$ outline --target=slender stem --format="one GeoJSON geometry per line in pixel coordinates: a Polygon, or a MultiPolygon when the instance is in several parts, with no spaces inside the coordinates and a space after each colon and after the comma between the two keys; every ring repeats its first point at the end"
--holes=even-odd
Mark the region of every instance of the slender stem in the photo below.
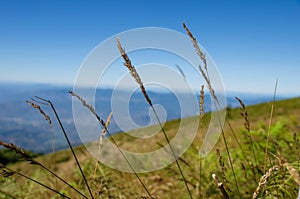
{"type": "Polygon", "coordinates": [[[151,106],[151,107],[158,122],[163,133],[166,140],[168,144],[172,154],[175,160],[177,166],[182,177],[185,184],[187,190],[189,194],[190,198],[193,198],[191,192],[189,188],[185,177],[183,173],[179,163],[176,157],[174,150],[166,133],[161,123],[157,113],[153,106],[151,106]]]}
{"type": "Polygon", "coordinates": [[[87,181],[85,176],[82,170],[79,162],[76,155],[70,142],[68,137],[62,124],[54,106],[50,100],[46,100],[42,98],[38,97],[37,98],[47,102],[49,103],[53,111],[60,126],[62,130],[66,140],[68,144],[70,149],[71,149],[72,154],[75,159],[76,162],[82,176],[87,188],[92,199],[94,199],[93,195],[87,181]]]}
{"type": "Polygon", "coordinates": [[[57,175],[57,174],[53,172],[43,165],[41,164],[37,164],[48,172],[52,174],[52,175],[56,177],[56,179],[59,179],[60,180],[67,185],[72,189],[78,193],[85,198],[88,199],[88,197],[87,197],[78,190],[71,185],[63,179],[57,175]]]}
{"type": "Polygon", "coordinates": [[[202,192],[202,160],[203,160],[200,156],[199,154],[199,199],[203,198],[202,197],[201,190],[202,192]]]}
{"type": "MultiPolygon", "coordinates": [[[[246,161],[248,167],[249,166],[251,169],[251,165],[246,155],[242,146],[238,140],[236,134],[231,125],[231,124],[227,118],[226,121],[226,122],[230,129],[234,137],[234,138],[239,146],[239,147],[241,150],[243,156],[246,161]]],[[[255,171],[253,171],[254,177],[255,182],[259,180],[255,174],[255,171]]]]}
{"type": "Polygon", "coordinates": [[[92,199],[94,199],[93,195],[87,181],[85,176],[82,170],[79,162],[76,155],[75,154],[75,153],[72,146],[66,133],[63,126],[57,113],[56,110],[51,101],[49,101],[50,105],[54,112],[56,117],[63,132],[66,139],[71,150],[77,164],[82,176],[87,187],[89,192],[92,199]]]}
{"type": "Polygon", "coordinates": [[[71,198],[65,195],[50,187],[49,186],[42,183],[27,176],[17,171],[10,169],[6,167],[3,167],[6,169],[12,172],[25,178],[40,185],[41,186],[45,187],[45,188],[54,192],[65,198],[71,199],[71,198]]]}
{"type": "Polygon", "coordinates": [[[249,161],[245,153],[244,152],[243,148],[239,141],[238,140],[236,134],[231,125],[231,124],[227,118],[226,121],[226,122],[230,129],[234,138],[238,145],[241,150],[242,154],[244,158],[247,162],[248,166],[249,164],[249,162],[247,161],[249,161]]]}
{"type": "Polygon", "coordinates": [[[240,197],[241,197],[240,191],[238,185],[235,173],[233,166],[232,159],[231,160],[231,155],[230,155],[227,143],[225,136],[225,134],[223,130],[223,127],[222,130],[222,135],[226,150],[227,154],[228,154],[228,158],[230,163],[231,168],[234,178],[237,190],[240,197]]]}
{"type": "MultiPolygon", "coordinates": [[[[225,146],[229,161],[230,165],[234,178],[236,187],[240,198],[242,198],[240,192],[236,177],[231,157],[228,147],[224,131],[224,128],[219,117],[219,114],[218,116],[218,121],[221,128],[221,132],[222,136],[225,146]]],[[[216,110],[220,110],[219,106],[220,106],[218,101],[214,101],[214,105],[216,109],[216,110]]]]}
{"type": "Polygon", "coordinates": [[[273,115],[275,102],[276,93],[277,89],[278,79],[276,79],[276,82],[274,92],[273,101],[272,103],[270,116],[269,121],[268,127],[267,138],[266,145],[265,154],[264,169],[264,174],[266,171],[267,164],[268,154],[268,149],[270,134],[270,130],[271,128],[273,115]]]}
{"type": "Polygon", "coordinates": [[[109,136],[114,145],[115,145],[125,160],[129,166],[130,168],[133,172],[145,190],[150,198],[154,198],[151,194],[147,187],[146,186],[142,181],[132,165],[131,164],[130,162],[121,149],[115,140],[111,135],[108,130],[105,126],[102,127],[106,129],[105,130],[109,136]]]}
{"type": "Polygon", "coordinates": [[[111,135],[103,120],[102,120],[93,108],[90,108],[93,106],[88,105],[85,100],[84,100],[79,96],[78,95],[73,93],[74,92],[69,92],[71,95],[76,97],[82,102],[84,106],[90,110],[96,117],[100,125],[101,126],[103,127],[105,131],[109,136],[111,139],[111,140],[113,143],[117,148],[127,163],[132,171],[135,175],[140,183],[147,193],[150,198],[153,198],[150,192],[143,182],[142,181],[138,175],[134,168],[131,164],[130,162],[125,155],[115,140],[111,135]]]}

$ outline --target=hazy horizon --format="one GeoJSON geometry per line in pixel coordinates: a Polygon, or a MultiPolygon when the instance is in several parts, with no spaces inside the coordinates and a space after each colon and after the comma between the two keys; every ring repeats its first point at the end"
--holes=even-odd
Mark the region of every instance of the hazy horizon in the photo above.
{"type": "MultiPolygon", "coordinates": [[[[72,85],[82,64],[91,51],[99,44],[112,36],[131,29],[147,27],[158,27],[170,29],[186,34],[180,23],[185,22],[191,30],[201,45],[205,48],[216,64],[222,78],[226,91],[257,93],[273,93],[276,80],[278,78],[278,94],[297,96],[300,92],[295,85],[300,85],[299,73],[300,31],[300,4],[298,0],[284,1],[239,1],[235,0],[227,1],[215,0],[211,1],[180,2],[156,1],[131,4],[118,4],[113,1],[105,2],[69,2],[45,1],[41,2],[31,1],[1,1],[0,6],[0,41],[1,45],[0,52],[0,81],[13,81],[66,85],[72,85]]],[[[138,67],[140,63],[149,59],[146,52],[144,56],[132,56],[132,63],[138,67]]],[[[158,58],[173,67],[178,62],[161,56],[158,58]]],[[[127,71],[121,64],[109,74],[121,74],[120,71],[127,71]]],[[[194,74],[190,71],[185,75],[189,78],[194,74]]],[[[181,65],[184,69],[187,66],[181,65]]]]}

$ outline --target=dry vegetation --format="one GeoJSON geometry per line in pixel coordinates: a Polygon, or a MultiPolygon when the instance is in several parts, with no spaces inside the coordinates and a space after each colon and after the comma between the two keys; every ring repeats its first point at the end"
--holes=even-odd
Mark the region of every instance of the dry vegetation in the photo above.
{"type": "MultiPolygon", "coordinates": [[[[215,146],[214,151],[204,158],[200,157],[199,152],[203,138],[203,133],[207,130],[211,115],[203,111],[204,99],[204,85],[200,92],[200,127],[196,138],[186,153],[172,164],[161,170],[148,173],[138,174],[121,150],[119,151],[130,167],[133,173],[125,173],[109,168],[92,158],[83,146],[73,148],[51,101],[37,97],[34,101],[27,102],[39,111],[51,126],[53,122],[37,103],[50,106],[55,114],[57,121],[60,125],[70,149],[40,157],[34,159],[23,150],[12,144],[0,141],[0,145],[9,149],[20,155],[22,161],[11,165],[1,165],[0,198],[58,198],[182,198],[296,198],[300,182],[299,173],[300,164],[299,147],[299,110],[300,98],[263,104],[247,107],[240,98],[236,98],[242,108],[232,109],[228,108],[225,126],[222,130],[222,137],[215,146]],[[52,163],[55,156],[55,164],[52,163]]],[[[101,152],[101,138],[105,133],[115,146],[119,149],[128,149],[132,151],[147,152],[164,145],[168,145],[173,156],[175,155],[170,141],[175,135],[182,119],[186,122],[185,131],[189,132],[189,125],[196,117],[192,117],[171,121],[162,126],[141,79],[122,46],[120,40],[117,40],[117,45],[124,60],[124,64],[140,87],[142,93],[155,114],[159,125],[139,130],[141,134],[154,128],[161,132],[148,139],[146,145],[142,139],[137,139],[124,134],[110,135],[109,126],[110,115],[106,122],[97,114],[95,109],[73,91],[68,92],[78,99],[98,120],[103,130],[100,135],[99,146],[101,152]]],[[[201,61],[199,68],[211,96],[215,101],[215,105],[218,109],[218,101],[211,83],[207,68],[206,58],[191,32],[184,23],[183,25],[201,61]]]]}

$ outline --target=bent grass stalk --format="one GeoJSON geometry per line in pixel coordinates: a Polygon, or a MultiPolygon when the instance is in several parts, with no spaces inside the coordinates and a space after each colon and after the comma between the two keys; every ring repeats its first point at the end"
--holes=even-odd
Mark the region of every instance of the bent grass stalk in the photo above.
{"type": "Polygon", "coordinates": [[[87,199],[87,197],[78,190],[71,185],[62,178],[55,173],[53,172],[41,163],[35,160],[28,154],[22,149],[11,143],[7,143],[2,141],[0,141],[0,145],[15,152],[15,153],[20,155],[24,161],[26,161],[33,165],[35,165],[39,166],[46,171],[54,176],[65,184],[78,193],[82,196],[87,199]]]}
{"type": "Polygon", "coordinates": [[[67,135],[63,126],[56,110],[53,104],[50,100],[47,100],[37,96],[35,96],[36,98],[45,102],[49,104],[54,113],[62,131],[70,149],[71,149],[72,154],[74,158],[79,169],[85,184],[92,199],[94,199],[94,197],[86,179],[86,178],[83,172],[79,162],[73,148],[67,135]]]}
{"type": "MultiPolygon", "coordinates": [[[[200,48],[196,39],[186,25],[183,22],[183,27],[186,31],[187,35],[189,36],[193,44],[194,48],[195,48],[200,59],[204,64],[204,68],[203,70],[200,64],[199,67],[199,71],[200,71],[202,76],[206,82],[207,85],[209,89],[211,95],[214,100],[214,105],[217,111],[219,108],[219,102],[211,83],[207,67],[207,63],[205,54],[203,53],[202,52],[200,48]],[[205,72],[206,70],[206,74],[205,72]]],[[[219,116],[218,117],[218,118],[221,130],[222,137],[224,142],[230,165],[234,177],[236,188],[240,197],[241,197],[241,192],[240,194],[239,188],[236,177],[232,162],[231,155],[230,155],[226,139],[223,126],[222,125],[219,116]]]]}
{"type": "Polygon", "coordinates": [[[108,135],[113,143],[117,148],[120,153],[123,157],[138,180],[144,189],[147,193],[150,198],[154,198],[153,197],[148,189],[139,176],[130,162],[117,143],[106,127],[105,123],[96,112],[95,108],[91,105],[90,105],[82,98],[77,94],[72,91],[69,91],[69,94],[78,99],[83,105],[84,106],[90,110],[94,115],[97,119],[99,123],[104,129],[105,131],[108,135]]]}
{"type": "Polygon", "coordinates": [[[162,124],[154,107],[150,98],[147,93],[145,88],[140,77],[135,68],[132,64],[131,61],[125,51],[121,45],[119,38],[117,38],[117,45],[122,57],[123,57],[124,61],[124,65],[129,69],[131,75],[135,80],[138,84],[146,100],[150,106],[160,127],[167,142],[173,157],[175,160],[176,164],[178,168],[187,190],[190,197],[191,198],[193,198],[190,190],[188,186],[187,181],[183,173],[179,163],[176,157],[175,152],[173,148],[162,124]]]}
{"type": "MultiPolygon", "coordinates": [[[[32,99],[32,101],[28,100],[25,102],[27,103],[31,106],[39,111],[40,113],[49,124],[50,129],[52,137],[51,140],[52,147],[53,161],[54,167],[54,171],[55,173],[57,169],[56,162],[56,157],[55,148],[54,137],[54,133],[52,128],[53,124],[52,126],[52,121],[50,117],[51,116],[49,116],[42,110],[40,106],[33,102],[34,100],[36,103],[36,100],[32,99]]],[[[57,178],[55,178],[55,186],[57,189],[57,178]]],[[[47,105],[49,104],[42,103],[42,104],[47,105]]],[[[40,103],[39,101],[38,103],[40,103]]]]}
{"type": "MultiPolygon", "coordinates": [[[[71,199],[71,198],[50,187],[47,185],[36,180],[21,173],[17,171],[11,169],[3,165],[0,165],[1,169],[5,169],[8,170],[10,176],[11,175],[16,174],[29,180],[49,190],[63,197],[64,198],[66,198],[71,199]]],[[[7,176],[3,175],[5,176],[3,177],[9,177],[7,176]]]]}

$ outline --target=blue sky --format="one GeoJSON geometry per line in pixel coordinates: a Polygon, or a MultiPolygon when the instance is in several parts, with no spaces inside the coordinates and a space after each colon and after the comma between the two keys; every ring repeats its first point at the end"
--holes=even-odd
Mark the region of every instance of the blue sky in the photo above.
{"type": "Polygon", "coordinates": [[[278,93],[283,94],[300,95],[300,4],[300,0],[254,0],[244,1],[238,0],[156,1],[94,1],[49,0],[37,1],[28,0],[23,1],[5,0],[0,2],[0,81],[8,81],[48,83],[63,85],[72,85],[81,64],[93,48],[106,39],[120,32],[134,28],[149,27],[161,27],[175,30],[184,33],[181,24],[183,20],[188,25],[201,45],[206,49],[217,65],[223,79],[226,90],[231,91],[258,93],[273,93],[276,78],[279,78],[278,93]]]}

